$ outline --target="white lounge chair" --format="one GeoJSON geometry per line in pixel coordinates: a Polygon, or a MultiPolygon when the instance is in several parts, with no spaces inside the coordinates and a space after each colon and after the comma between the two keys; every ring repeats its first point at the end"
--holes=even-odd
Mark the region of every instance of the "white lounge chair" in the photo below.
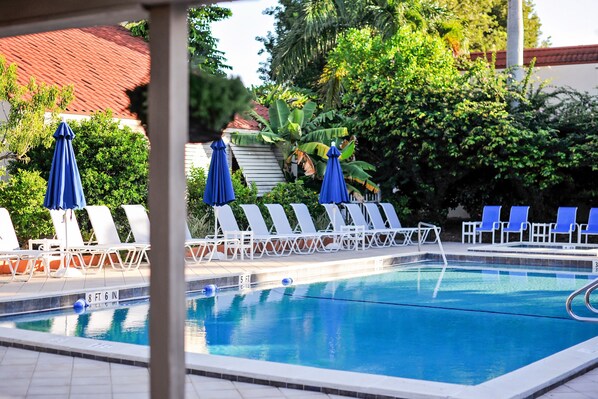
{"type": "Polygon", "coordinates": [[[353,224],[356,226],[363,226],[365,233],[366,231],[367,246],[370,247],[372,246],[381,247],[391,246],[394,242],[397,234],[396,230],[387,228],[385,227],[381,229],[372,228],[370,224],[366,220],[359,205],[355,203],[347,203],[343,205],[348,211],[353,224]]]}
{"type": "MultiPolygon", "coordinates": [[[[428,227],[422,227],[421,229],[408,227],[403,227],[398,216],[394,207],[391,203],[380,203],[386,217],[387,227],[394,229],[412,229],[414,233],[420,230],[422,234],[421,237],[418,237],[419,242],[424,243],[427,239],[432,229],[428,227]]],[[[410,237],[410,243],[412,243],[412,237],[410,237]]],[[[437,241],[435,237],[434,242],[437,241]]],[[[440,230],[437,231],[440,233],[440,230]]]]}
{"type": "Polygon", "coordinates": [[[59,256],[61,252],[40,250],[21,250],[18,241],[9,212],[4,208],[0,208],[0,261],[4,261],[8,266],[11,273],[11,281],[28,281],[32,276],[38,262],[42,263],[45,273],[49,274],[50,269],[49,262],[50,257],[59,256]],[[24,270],[19,270],[22,261],[26,261],[26,266],[24,270]],[[26,275],[26,279],[17,279],[16,275],[26,275]]]}
{"type": "Polygon", "coordinates": [[[231,237],[222,237],[196,238],[192,237],[188,224],[186,222],[185,227],[185,243],[186,253],[191,254],[191,259],[186,256],[186,261],[200,262],[207,257],[207,261],[211,261],[216,254],[218,254],[218,259],[226,259],[229,252],[229,250],[235,250],[239,245],[239,238],[235,236],[231,237]],[[222,255],[218,250],[218,246],[223,246],[224,253],[222,255]]]}
{"type": "Polygon", "coordinates": [[[413,234],[418,229],[414,228],[393,228],[387,227],[376,203],[371,202],[363,203],[365,209],[368,215],[370,223],[374,229],[379,230],[390,229],[395,232],[395,236],[392,241],[390,245],[406,245],[412,243],[411,238],[413,234]]]}
{"type": "MultiPolygon", "coordinates": [[[[125,211],[131,230],[131,234],[135,243],[141,245],[145,244],[149,245],[150,239],[150,220],[147,212],[144,206],[139,204],[121,206],[125,211]]],[[[218,239],[210,238],[193,238],[190,233],[188,226],[186,224],[185,241],[185,253],[191,254],[190,258],[185,255],[185,260],[189,262],[198,262],[202,260],[211,248],[209,260],[211,260],[215,252],[217,245],[223,241],[218,239]]]]}
{"type": "MultiPolygon", "coordinates": [[[[147,259],[147,252],[150,244],[122,243],[119,236],[111,213],[108,207],[101,205],[95,206],[86,206],[85,208],[88,214],[94,233],[94,235],[99,245],[108,246],[114,249],[116,253],[116,257],[120,268],[124,270],[137,269],[140,265],[143,259],[147,259]],[[128,252],[124,260],[123,260],[120,254],[122,250],[128,252]]],[[[111,266],[116,269],[112,256],[108,256],[111,266]]],[[[99,264],[103,264],[103,257],[99,264]]]]}
{"type": "Polygon", "coordinates": [[[334,243],[343,243],[346,235],[345,233],[338,233],[330,231],[318,231],[309,212],[309,210],[305,204],[301,203],[292,203],[291,206],[292,207],[298,222],[298,224],[293,231],[299,231],[304,234],[317,237],[317,241],[315,244],[315,249],[319,252],[333,252],[338,251],[341,247],[341,245],[334,245],[334,243]]]}
{"type": "Polygon", "coordinates": [[[359,249],[360,245],[364,249],[371,246],[373,238],[376,233],[370,232],[366,230],[364,225],[358,225],[350,226],[346,224],[340,210],[336,204],[322,204],[326,211],[330,221],[328,228],[332,228],[334,232],[348,233],[346,234],[353,233],[353,236],[346,236],[350,239],[346,242],[350,244],[349,249],[354,245],[354,249],[359,249]]]}
{"type": "Polygon", "coordinates": [[[271,217],[275,229],[277,234],[295,238],[294,239],[292,249],[295,253],[304,254],[309,254],[314,252],[319,239],[318,235],[294,231],[290,224],[282,205],[278,204],[265,204],[271,217]]]}
{"type": "Polygon", "coordinates": [[[131,230],[126,240],[128,242],[132,235],[135,244],[150,244],[150,221],[146,210],[144,206],[139,204],[135,204],[133,205],[121,205],[125,212],[131,230]]]}
{"type": "Polygon", "coordinates": [[[239,227],[232,210],[228,204],[215,208],[219,226],[218,227],[222,237],[229,238],[237,238],[239,246],[235,252],[235,257],[237,252],[241,252],[241,257],[248,255],[252,260],[254,256],[261,257],[264,253],[263,251],[258,252],[257,256],[255,254],[254,241],[259,248],[262,248],[262,243],[269,240],[269,237],[258,237],[252,232],[242,231],[239,227]],[[250,233],[247,236],[246,233],[250,233]]]}
{"type": "Polygon", "coordinates": [[[250,228],[253,233],[255,242],[259,246],[258,250],[264,252],[268,255],[282,256],[286,256],[291,254],[296,241],[294,235],[271,234],[260,211],[258,206],[254,204],[242,204],[241,206],[249,223],[250,228]]]}
{"type": "Polygon", "coordinates": [[[103,267],[104,261],[107,256],[113,255],[117,256],[119,250],[109,245],[90,245],[83,240],[79,226],[74,211],[67,211],[65,216],[65,211],[59,210],[49,210],[55,231],[55,235],[61,247],[67,251],[65,263],[67,272],[71,265],[78,266],[84,271],[88,268],[94,266],[96,257],[99,257],[98,266],[98,273],[103,267]],[[83,255],[91,255],[87,263],[83,255]],[[73,262],[77,258],[79,262],[73,262]]]}

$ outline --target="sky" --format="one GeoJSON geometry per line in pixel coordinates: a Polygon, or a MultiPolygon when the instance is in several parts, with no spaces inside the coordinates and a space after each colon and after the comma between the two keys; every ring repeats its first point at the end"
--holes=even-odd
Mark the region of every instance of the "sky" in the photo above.
{"type": "MultiPolygon", "coordinates": [[[[264,9],[277,5],[277,0],[241,0],[241,1],[217,3],[221,6],[229,8],[234,12],[232,17],[224,21],[217,22],[212,25],[213,36],[219,39],[219,49],[224,52],[227,59],[227,64],[233,67],[231,75],[240,77],[246,86],[257,85],[261,84],[257,70],[260,62],[266,61],[266,53],[260,56],[256,53],[264,46],[254,39],[259,36],[266,36],[269,31],[273,31],[274,18],[262,14],[264,9]]],[[[534,0],[535,9],[542,23],[542,35],[540,41],[550,37],[552,47],[591,44],[598,44],[598,0],[534,0]]]]}

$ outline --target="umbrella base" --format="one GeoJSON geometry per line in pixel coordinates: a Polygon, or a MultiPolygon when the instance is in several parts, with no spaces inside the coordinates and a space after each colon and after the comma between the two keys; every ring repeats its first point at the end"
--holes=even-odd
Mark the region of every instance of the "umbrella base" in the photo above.
{"type": "Polygon", "coordinates": [[[83,275],[81,271],[79,269],[67,267],[62,267],[51,273],[51,277],[62,278],[62,277],[67,278],[82,277],[83,275]]]}

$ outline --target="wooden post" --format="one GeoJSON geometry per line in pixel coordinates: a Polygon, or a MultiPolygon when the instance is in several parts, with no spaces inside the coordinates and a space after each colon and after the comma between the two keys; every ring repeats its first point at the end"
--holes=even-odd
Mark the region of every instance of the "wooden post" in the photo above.
{"type": "Polygon", "coordinates": [[[185,301],[184,256],[184,224],[186,216],[185,199],[184,149],[188,133],[188,77],[187,48],[187,8],[183,3],[149,7],[151,28],[150,38],[151,74],[149,89],[148,123],[150,140],[149,203],[151,223],[151,247],[150,256],[151,268],[150,291],[151,304],[150,313],[150,355],[151,397],[155,399],[180,399],[185,397],[185,363],[184,340],[185,301]]]}

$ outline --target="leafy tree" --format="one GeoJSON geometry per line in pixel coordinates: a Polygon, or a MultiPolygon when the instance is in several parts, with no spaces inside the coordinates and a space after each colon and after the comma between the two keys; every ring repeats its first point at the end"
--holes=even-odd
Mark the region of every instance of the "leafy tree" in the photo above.
{"type": "Polygon", "coordinates": [[[276,17],[275,34],[261,39],[271,56],[269,77],[278,82],[288,82],[301,86],[315,88],[328,52],[334,48],[340,34],[350,28],[371,27],[384,37],[390,37],[402,26],[410,26],[415,29],[436,32],[444,36],[451,46],[457,49],[460,36],[459,27],[449,20],[446,12],[434,3],[424,0],[309,0],[293,1],[283,0],[279,6],[265,12],[276,17]]]}
{"type": "MultiPolygon", "coordinates": [[[[506,49],[508,0],[438,0],[439,4],[447,8],[463,26],[464,46],[467,51],[497,51],[506,49]]],[[[539,18],[535,12],[532,0],[524,0],[523,4],[524,42],[524,48],[531,48],[536,47],[540,44],[538,41],[541,34],[541,24],[539,18]]]]}
{"type": "Polygon", "coordinates": [[[41,206],[44,200],[47,185],[47,181],[41,177],[39,171],[33,171],[21,170],[12,175],[9,180],[0,182],[0,207],[6,208],[9,212],[19,240],[20,244],[26,244],[27,240],[51,236],[53,232],[52,224],[48,211],[41,206]]]}
{"type": "MultiPolygon", "coordinates": [[[[124,216],[120,209],[120,205],[129,203],[138,204],[145,204],[147,200],[148,158],[148,142],[144,135],[133,131],[127,127],[120,127],[118,122],[113,119],[110,111],[94,113],[89,120],[72,121],[68,122],[75,133],[74,148],[87,204],[106,205],[113,211],[118,211],[116,221],[121,225],[125,225],[124,216]]],[[[21,170],[37,171],[47,182],[53,156],[53,146],[49,148],[40,145],[31,149],[28,154],[31,159],[30,163],[15,162],[10,165],[10,174],[16,174],[21,170]]],[[[52,124],[52,131],[56,130],[56,124],[52,124]]],[[[42,200],[38,205],[42,209],[42,200]]]]}
{"type": "Polygon", "coordinates": [[[73,86],[59,87],[55,85],[38,84],[32,76],[26,86],[18,84],[17,65],[13,64],[8,65],[5,60],[0,54],[0,160],[13,160],[28,161],[27,153],[30,148],[39,145],[50,146],[52,126],[45,123],[46,113],[50,113],[50,118],[55,118],[57,114],[64,111],[73,98],[73,86]]]}
{"type": "Polygon", "coordinates": [[[317,99],[317,95],[310,90],[299,87],[289,87],[282,84],[266,83],[257,87],[252,87],[252,93],[254,94],[256,102],[266,107],[270,107],[279,99],[284,101],[292,107],[295,108],[301,108],[309,101],[314,101],[317,99]]]}
{"type": "Polygon", "coordinates": [[[510,92],[504,75],[498,75],[482,61],[465,67],[465,73],[461,73],[454,57],[441,40],[425,34],[403,30],[386,42],[369,30],[353,30],[344,36],[330,58],[333,67],[343,73],[347,92],[342,103],[358,121],[364,157],[377,167],[376,179],[382,182],[387,195],[394,191],[394,197],[406,197],[416,217],[427,217],[439,221],[445,217],[447,208],[462,204],[471,209],[502,192],[511,193],[514,186],[533,187],[544,190],[558,183],[562,178],[553,173],[563,154],[555,143],[553,130],[544,125],[530,124],[530,113],[523,111],[513,114],[509,104],[514,99],[527,104],[523,90],[510,92]]]}
{"type": "MultiPolygon", "coordinates": [[[[269,53],[269,65],[264,65],[260,70],[264,78],[315,89],[321,84],[330,82],[320,80],[328,54],[336,45],[339,35],[348,30],[368,27],[385,39],[392,37],[401,27],[409,27],[415,31],[432,33],[442,38],[448,47],[456,54],[466,51],[487,50],[501,50],[506,48],[507,0],[441,0],[437,2],[424,0],[282,0],[279,5],[264,12],[275,17],[275,31],[260,39],[264,44],[265,51],[269,53]]],[[[540,21],[534,11],[532,0],[526,0],[524,6],[525,45],[529,47],[536,47],[540,33],[540,21]]]]}
{"type": "Polygon", "coordinates": [[[378,192],[378,186],[371,181],[368,171],[374,169],[370,164],[354,159],[356,141],[354,137],[350,139],[347,127],[343,126],[322,127],[333,121],[334,117],[340,115],[333,111],[314,116],[317,105],[313,102],[309,101],[301,108],[290,109],[283,100],[277,99],[269,109],[269,122],[256,114],[252,114],[265,128],[257,134],[251,133],[232,133],[231,138],[234,143],[240,145],[250,145],[260,143],[278,145],[283,154],[285,172],[294,178],[298,178],[298,171],[292,170],[295,163],[301,167],[305,176],[322,179],[325,171],[328,150],[330,141],[346,138],[339,146],[342,150],[339,158],[348,186],[349,191],[359,195],[359,190],[350,183],[356,183],[369,191],[378,192]]]}
{"type": "MultiPolygon", "coordinates": [[[[190,8],[188,12],[189,38],[188,47],[192,66],[198,68],[207,73],[221,75],[226,75],[226,71],[232,68],[225,64],[226,60],[223,53],[217,49],[218,39],[214,38],[211,33],[210,24],[230,17],[232,13],[230,9],[221,7],[214,5],[206,5],[196,8],[190,8]]],[[[130,30],[133,35],[149,40],[150,27],[147,20],[126,23],[125,27],[130,30]]]]}
{"type": "MultiPolygon", "coordinates": [[[[224,76],[212,75],[197,69],[190,72],[189,81],[189,142],[208,142],[220,138],[223,130],[229,122],[233,120],[235,114],[244,114],[250,110],[252,95],[244,86],[239,78],[228,78],[224,76]]],[[[143,126],[147,126],[147,98],[148,84],[143,84],[131,90],[126,90],[130,100],[130,111],[137,115],[143,126]]]]}

